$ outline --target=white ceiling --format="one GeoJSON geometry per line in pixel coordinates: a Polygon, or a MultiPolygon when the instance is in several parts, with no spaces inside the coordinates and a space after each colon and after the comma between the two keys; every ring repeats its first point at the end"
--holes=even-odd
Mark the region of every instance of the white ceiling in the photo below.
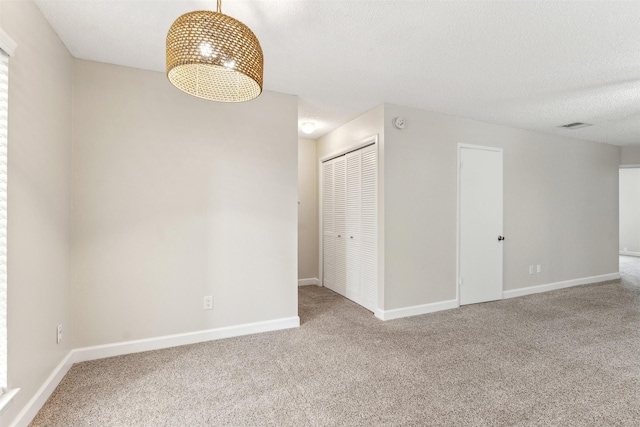
{"type": "MultiPolygon", "coordinates": [[[[640,1],[510,1],[506,2],[326,0],[224,0],[223,12],[247,24],[259,38],[265,55],[264,89],[299,96],[299,121],[316,121],[319,127],[310,137],[315,139],[384,101],[504,125],[612,144],[640,146],[640,1]],[[595,126],[574,130],[560,129],[556,126],[579,121],[595,126]]],[[[74,57],[164,72],[166,32],[180,14],[199,9],[215,10],[215,1],[173,0],[159,1],[137,0],[35,0],[74,57]]]]}

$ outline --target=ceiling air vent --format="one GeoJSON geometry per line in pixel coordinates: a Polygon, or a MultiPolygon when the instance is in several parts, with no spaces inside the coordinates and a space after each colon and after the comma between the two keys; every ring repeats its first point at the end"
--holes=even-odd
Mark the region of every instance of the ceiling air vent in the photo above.
{"type": "Polygon", "coordinates": [[[575,129],[587,127],[592,126],[592,124],[585,123],[579,122],[576,122],[572,123],[559,126],[558,127],[562,128],[571,129],[575,129]]]}

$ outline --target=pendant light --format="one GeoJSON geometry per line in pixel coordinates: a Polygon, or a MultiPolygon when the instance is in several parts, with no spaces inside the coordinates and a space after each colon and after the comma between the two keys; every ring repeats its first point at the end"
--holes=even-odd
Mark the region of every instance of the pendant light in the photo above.
{"type": "Polygon", "coordinates": [[[167,76],[171,83],[179,89],[191,95],[204,99],[222,102],[240,102],[252,100],[261,94],[263,83],[263,54],[258,39],[248,27],[239,21],[221,12],[221,0],[217,0],[217,11],[196,11],[184,14],[174,22],[169,30],[166,41],[167,76]]]}

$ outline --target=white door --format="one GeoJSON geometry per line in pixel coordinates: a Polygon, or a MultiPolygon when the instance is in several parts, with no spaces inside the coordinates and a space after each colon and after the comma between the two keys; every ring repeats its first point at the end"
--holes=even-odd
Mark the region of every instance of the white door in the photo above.
{"type": "Polygon", "coordinates": [[[323,241],[323,258],[322,262],[323,268],[323,273],[322,277],[324,286],[335,291],[335,249],[334,226],[334,162],[326,162],[322,164],[322,211],[323,231],[322,235],[323,241]]]}
{"type": "Polygon", "coordinates": [[[334,286],[333,290],[343,295],[346,295],[347,264],[346,253],[346,225],[347,217],[346,158],[343,156],[334,160],[334,224],[335,274],[334,286]]]}
{"type": "Polygon", "coordinates": [[[502,299],[503,245],[503,173],[502,150],[492,148],[461,146],[459,150],[460,169],[459,174],[459,198],[460,208],[459,231],[459,275],[460,305],[469,304],[502,299]]]}
{"type": "Polygon", "coordinates": [[[377,309],[377,145],[371,145],[322,163],[322,185],[323,285],[336,292],[373,311],[377,309]]]}
{"type": "Polygon", "coordinates": [[[361,158],[360,151],[354,151],[345,156],[347,166],[346,169],[346,191],[347,209],[346,232],[346,257],[347,263],[346,286],[346,297],[360,304],[361,297],[360,276],[360,221],[361,177],[361,158]]]}
{"type": "Polygon", "coordinates": [[[375,312],[377,305],[377,145],[372,145],[361,149],[361,198],[360,203],[361,207],[360,250],[360,271],[361,305],[375,312]]]}

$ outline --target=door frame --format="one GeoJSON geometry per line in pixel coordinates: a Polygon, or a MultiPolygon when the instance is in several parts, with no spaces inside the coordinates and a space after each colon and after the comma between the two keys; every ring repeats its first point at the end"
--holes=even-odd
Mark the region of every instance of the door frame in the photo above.
{"type": "MultiPolygon", "coordinates": [[[[631,251],[631,253],[623,251],[620,248],[620,243],[621,237],[619,232],[618,239],[618,256],[636,256],[634,257],[640,256],[631,251]]],[[[618,169],[619,173],[621,169],[640,169],[640,164],[627,164],[623,165],[620,165],[618,169]]],[[[618,191],[619,193],[620,183],[620,177],[618,173],[618,191]]],[[[619,214],[620,212],[620,200],[619,198],[618,202],[619,214]]]]}
{"type": "MultiPolygon", "coordinates": [[[[497,152],[502,153],[503,180],[502,184],[503,202],[503,234],[504,232],[504,149],[501,147],[497,147],[477,145],[465,143],[457,143],[457,160],[456,165],[457,183],[457,187],[456,234],[456,298],[457,306],[460,307],[460,261],[461,225],[461,150],[465,148],[497,152]]],[[[504,294],[504,247],[503,249],[503,266],[501,274],[502,291],[504,294]]]]}
{"type": "MultiPolygon", "coordinates": [[[[322,164],[327,161],[365,147],[371,145],[376,145],[377,155],[377,162],[376,167],[379,168],[379,157],[380,153],[379,146],[379,136],[376,134],[332,152],[318,159],[317,172],[318,170],[318,243],[319,247],[318,260],[318,285],[324,287],[323,282],[323,252],[324,248],[323,233],[323,187],[322,164]]],[[[379,180],[379,169],[378,172],[378,192],[380,187],[379,180]]],[[[376,245],[379,246],[379,239],[377,239],[376,245]]],[[[381,231],[378,230],[378,237],[381,231]]],[[[378,205],[378,214],[379,212],[379,203],[378,205]]]]}

